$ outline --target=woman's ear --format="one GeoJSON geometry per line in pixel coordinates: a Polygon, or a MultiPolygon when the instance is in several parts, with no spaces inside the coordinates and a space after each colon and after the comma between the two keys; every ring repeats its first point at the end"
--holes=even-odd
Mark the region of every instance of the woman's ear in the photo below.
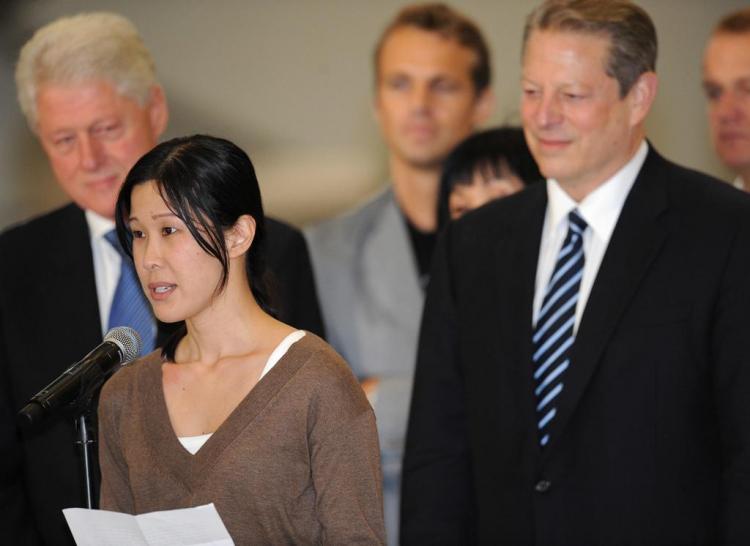
{"type": "Polygon", "coordinates": [[[247,252],[251,246],[255,236],[256,224],[255,219],[250,215],[245,214],[239,217],[232,228],[226,231],[225,239],[230,259],[241,256],[247,252]]]}

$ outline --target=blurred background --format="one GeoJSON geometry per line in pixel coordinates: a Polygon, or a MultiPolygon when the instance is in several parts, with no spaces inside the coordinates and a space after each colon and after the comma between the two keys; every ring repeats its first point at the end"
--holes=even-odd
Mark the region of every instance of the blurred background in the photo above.
{"type": "MultiPolygon", "coordinates": [[[[386,154],[372,112],[373,86],[372,51],[382,29],[405,2],[392,0],[127,0],[0,0],[0,228],[67,201],[56,185],[40,147],[26,125],[16,101],[13,71],[19,49],[38,27],[62,15],[94,10],[116,11],[132,19],[155,58],[158,76],[167,93],[172,118],[164,138],[201,132],[231,139],[246,150],[256,166],[267,212],[300,226],[343,211],[368,197],[387,182],[386,154]]],[[[715,158],[709,141],[701,85],[701,55],[712,26],[724,14],[747,4],[740,0],[640,0],[656,23],[660,44],[657,71],[661,77],[659,95],[648,122],[650,140],[661,153],[678,162],[725,179],[731,178],[715,158]]],[[[496,113],[489,125],[518,122],[521,35],[525,16],[536,3],[523,0],[463,0],[449,3],[477,21],[490,43],[493,54],[493,80],[497,100],[496,113]]]]}

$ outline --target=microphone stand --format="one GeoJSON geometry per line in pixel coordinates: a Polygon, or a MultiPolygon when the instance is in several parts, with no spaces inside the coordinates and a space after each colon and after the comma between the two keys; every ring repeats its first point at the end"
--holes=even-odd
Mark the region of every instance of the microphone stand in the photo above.
{"type": "Polygon", "coordinates": [[[86,415],[90,413],[90,405],[91,401],[89,400],[84,409],[76,419],[75,421],[78,434],[75,444],[79,446],[81,453],[83,469],[84,489],[84,493],[86,501],[86,506],[89,510],[95,508],[94,503],[93,470],[91,465],[92,455],[92,447],[95,442],[94,435],[89,433],[89,423],[86,415]]]}
{"type": "Polygon", "coordinates": [[[89,430],[89,416],[96,422],[94,410],[98,401],[98,393],[102,385],[125,361],[129,361],[138,356],[141,344],[140,335],[131,328],[121,326],[109,330],[101,343],[79,361],[70,366],[32,398],[17,414],[16,419],[18,427],[34,427],[51,414],[64,412],[75,417],[75,424],[78,434],[75,443],[80,448],[83,467],[84,493],[87,508],[94,508],[97,496],[95,479],[99,475],[94,475],[97,471],[96,460],[92,458],[92,445],[95,441],[95,430],[89,430]]]}

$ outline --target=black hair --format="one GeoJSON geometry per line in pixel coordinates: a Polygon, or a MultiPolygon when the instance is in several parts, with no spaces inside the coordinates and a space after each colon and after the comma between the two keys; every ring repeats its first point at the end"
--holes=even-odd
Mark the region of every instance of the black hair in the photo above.
{"type": "Polygon", "coordinates": [[[441,177],[438,204],[438,227],[442,228],[450,219],[448,206],[450,194],[456,184],[471,184],[474,173],[479,170],[485,179],[498,178],[508,171],[520,178],[525,185],[538,181],[543,178],[528,148],[521,128],[507,126],[487,130],[473,134],[457,145],[445,160],[441,177]]]}
{"type": "MultiPolygon", "coordinates": [[[[224,232],[232,227],[241,215],[252,215],[256,225],[253,242],[245,258],[245,269],[254,298],[265,311],[275,316],[269,297],[265,276],[265,222],[259,186],[251,160],[245,152],[228,140],[204,135],[195,135],[173,139],[158,145],[138,160],[128,174],[119,194],[115,211],[115,218],[118,237],[125,252],[132,258],[132,233],[127,222],[130,216],[132,190],[136,186],[153,180],[168,209],[184,222],[190,233],[202,249],[221,263],[222,276],[217,288],[218,293],[224,288],[228,279],[229,261],[224,232]]],[[[183,321],[167,340],[162,350],[163,357],[173,362],[178,343],[187,333],[186,327],[183,321]]]]}

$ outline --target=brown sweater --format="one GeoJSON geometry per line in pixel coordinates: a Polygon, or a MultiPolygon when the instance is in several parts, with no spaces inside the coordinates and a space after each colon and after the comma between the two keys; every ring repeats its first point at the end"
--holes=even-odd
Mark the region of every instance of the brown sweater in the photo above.
{"type": "Polygon", "coordinates": [[[345,362],[322,340],[307,332],[258,383],[194,456],[184,449],[172,430],[163,393],[160,355],[156,352],[117,372],[103,387],[99,408],[100,423],[101,508],[135,514],[159,510],[190,507],[213,502],[236,544],[384,544],[384,531],[378,442],[373,411],[345,362]]]}

